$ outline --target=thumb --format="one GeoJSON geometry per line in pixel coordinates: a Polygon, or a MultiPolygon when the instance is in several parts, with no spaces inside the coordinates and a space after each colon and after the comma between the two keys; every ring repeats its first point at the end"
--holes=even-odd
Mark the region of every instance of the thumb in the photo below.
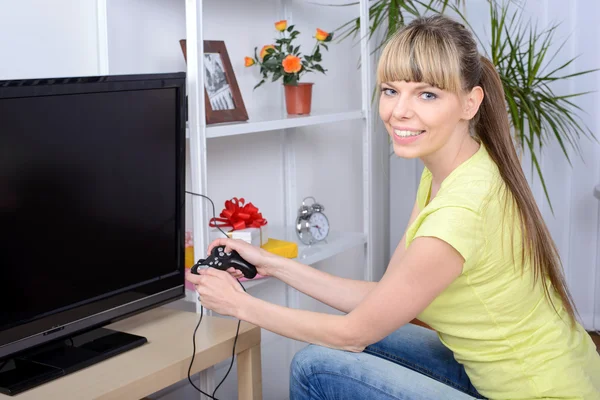
{"type": "Polygon", "coordinates": [[[230,253],[234,250],[237,252],[239,248],[239,247],[238,243],[236,239],[226,239],[225,242],[225,247],[224,249],[225,253],[229,254],[230,253]]]}
{"type": "Polygon", "coordinates": [[[205,268],[203,272],[203,275],[214,276],[221,276],[221,273],[225,272],[212,267],[207,267],[209,268],[205,268]]]}

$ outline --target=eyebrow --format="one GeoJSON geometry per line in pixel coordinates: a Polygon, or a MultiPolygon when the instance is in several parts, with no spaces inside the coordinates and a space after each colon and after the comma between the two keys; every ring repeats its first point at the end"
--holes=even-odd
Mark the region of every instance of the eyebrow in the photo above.
{"type": "MultiPolygon", "coordinates": [[[[423,83],[413,87],[413,90],[430,89],[439,89],[435,86],[433,86],[429,84],[423,83]]],[[[387,82],[383,82],[380,84],[385,85],[395,88],[395,86],[394,85],[387,82]]]]}

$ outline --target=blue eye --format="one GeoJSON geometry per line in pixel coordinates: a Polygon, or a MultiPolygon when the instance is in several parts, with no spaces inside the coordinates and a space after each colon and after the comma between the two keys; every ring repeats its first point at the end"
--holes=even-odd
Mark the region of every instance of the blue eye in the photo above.
{"type": "Polygon", "coordinates": [[[421,93],[421,98],[423,98],[425,100],[433,100],[437,98],[437,97],[434,93],[428,92],[425,92],[421,93]]]}
{"type": "Polygon", "coordinates": [[[384,87],[382,89],[381,87],[381,92],[385,94],[387,96],[391,96],[395,94],[397,92],[393,89],[384,87]]]}

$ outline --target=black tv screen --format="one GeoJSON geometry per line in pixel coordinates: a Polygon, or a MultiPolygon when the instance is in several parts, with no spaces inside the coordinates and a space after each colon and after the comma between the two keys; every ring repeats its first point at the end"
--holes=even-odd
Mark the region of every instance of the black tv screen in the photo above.
{"type": "Polygon", "coordinates": [[[185,82],[184,73],[150,75],[0,82],[0,326],[0,357],[91,326],[104,324],[184,295],[184,179],[185,123],[183,110],[185,82]]]}

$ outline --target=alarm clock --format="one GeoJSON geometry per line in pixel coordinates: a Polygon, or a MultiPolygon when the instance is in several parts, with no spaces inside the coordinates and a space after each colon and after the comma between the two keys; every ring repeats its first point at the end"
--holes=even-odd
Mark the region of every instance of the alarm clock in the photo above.
{"type": "Polygon", "coordinates": [[[296,222],[296,233],[300,241],[306,245],[311,245],[318,242],[324,241],[328,236],[330,227],[328,219],[323,212],[325,208],[320,204],[316,203],[314,197],[310,196],[303,199],[302,204],[298,211],[296,222]],[[306,199],[312,199],[313,202],[310,206],[305,204],[306,199]]]}

